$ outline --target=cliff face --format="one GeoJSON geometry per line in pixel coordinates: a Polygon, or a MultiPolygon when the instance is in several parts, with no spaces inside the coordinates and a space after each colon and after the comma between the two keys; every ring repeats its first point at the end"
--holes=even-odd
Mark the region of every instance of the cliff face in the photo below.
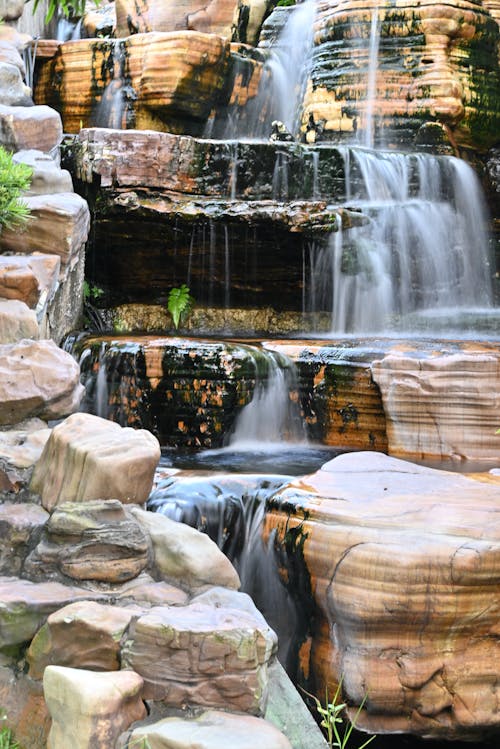
{"type": "Polygon", "coordinates": [[[498,52],[499,46],[498,5],[494,3],[475,3],[464,0],[443,3],[409,0],[393,3],[379,2],[361,3],[356,0],[342,0],[336,3],[323,0],[318,3],[312,72],[305,100],[304,123],[312,113],[316,121],[324,122],[323,137],[328,139],[351,138],[356,129],[363,140],[372,128],[376,141],[388,144],[409,143],[421,144],[443,135],[454,145],[484,150],[497,139],[500,112],[498,52]],[[370,77],[370,57],[376,64],[376,72],[370,77]],[[438,123],[439,129],[429,127],[429,123],[438,123]]]}

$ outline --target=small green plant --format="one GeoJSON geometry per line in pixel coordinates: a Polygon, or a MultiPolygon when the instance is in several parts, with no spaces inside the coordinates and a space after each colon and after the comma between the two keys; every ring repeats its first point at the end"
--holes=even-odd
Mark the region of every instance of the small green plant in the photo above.
{"type": "Polygon", "coordinates": [[[103,289],[91,283],[84,279],[83,286],[83,297],[85,302],[91,303],[95,302],[100,299],[104,293],[103,289]]]}
{"type": "MultiPolygon", "coordinates": [[[[4,726],[0,726],[0,749],[21,749],[20,746],[13,736],[12,731],[8,726],[2,725],[4,726]]],[[[0,707],[0,721],[3,722],[8,718],[6,714],[0,707]]]]}
{"type": "MultiPolygon", "coordinates": [[[[49,0],[47,12],[45,19],[45,23],[49,23],[58,8],[65,17],[79,18],[85,14],[85,10],[86,0],[49,0]]],[[[42,0],[35,0],[33,8],[33,13],[35,13],[41,1],[42,0]]],[[[98,6],[101,0],[94,0],[94,4],[98,6]]]]}
{"type": "Polygon", "coordinates": [[[128,743],[128,749],[152,749],[150,742],[147,737],[138,737],[134,739],[128,743]]]}
{"type": "Polygon", "coordinates": [[[0,147],[0,234],[3,228],[12,229],[21,227],[28,219],[30,214],[28,206],[22,200],[20,195],[30,187],[32,170],[27,164],[14,162],[11,154],[7,152],[4,148],[0,147]]]}
{"type": "Polygon", "coordinates": [[[191,310],[194,303],[194,299],[190,294],[190,290],[185,283],[180,286],[172,288],[169,293],[167,307],[168,311],[172,317],[175,329],[178,329],[180,322],[185,320],[191,310]]]}
{"type": "MultiPolygon", "coordinates": [[[[349,721],[344,718],[342,714],[348,705],[340,701],[342,689],[342,678],[341,678],[333,698],[330,702],[328,698],[328,692],[326,692],[325,705],[324,707],[318,698],[303,689],[301,690],[310,697],[315,703],[316,709],[321,719],[320,726],[324,729],[328,745],[332,749],[346,749],[351,738],[352,732],[354,730],[361,711],[366,701],[366,696],[359,706],[353,719],[349,721]]],[[[360,745],[357,749],[363,749],[374,740],[377,736],[372,736],[360,745]]]]}

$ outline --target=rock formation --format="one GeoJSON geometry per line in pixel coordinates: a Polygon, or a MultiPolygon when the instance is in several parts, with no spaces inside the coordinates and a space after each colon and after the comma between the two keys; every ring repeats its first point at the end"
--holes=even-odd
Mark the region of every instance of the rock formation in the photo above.
{"type": "Polygon", "coordinates": [[[341,676],[345,694],[353,713],[366,697],[357,725],[371,732],[409,732],[426,737],[466,738],[477,741],[498,731],[498,588],[500,581],[499,524],[496,518],[500,489],[499,482],[485,483],[459,475],[420,467],[376,453],[356,453],[339,456],[313,475],[296,480],[273,496],[265,523],[268,534],[276,534],[274,546],[284,581],[303,606],[306,627],[300,645],[302,672],[322,695],[327,685],[330,693],[341,676]]]}

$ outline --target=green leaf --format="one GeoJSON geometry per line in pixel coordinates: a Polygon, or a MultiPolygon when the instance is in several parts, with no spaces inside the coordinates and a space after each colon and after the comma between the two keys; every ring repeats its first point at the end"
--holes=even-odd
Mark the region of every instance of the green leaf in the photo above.
{"type": "Polygon", "coordinates": [[[175,329],[178,329],[181,320],[185,319],[192,308],[194,301],[193,297],[189,294],[190,290],[185,283],[178,287],[173,287],[169,293],[167,308],[172,317],[175,329]]]}

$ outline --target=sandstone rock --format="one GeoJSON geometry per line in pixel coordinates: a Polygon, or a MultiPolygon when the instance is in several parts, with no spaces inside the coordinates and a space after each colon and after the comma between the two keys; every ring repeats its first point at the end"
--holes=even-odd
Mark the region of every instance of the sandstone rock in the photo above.
{"type": "Polygon", "coordinates": [[[0,433],[0,458],[14,466],[20,468],[27,468],[31,467],[36,463],[40,456],[51,431],[43,420],[35,418],[18,424],[12,429],[1,428],[0,433]]]}
{"type": "Polygon", "coordinates": [[[75,669],[49,665],[45,671],[44,678],[44,697],[53,721],[47,744],[48,749],[66,749],[70,746],[76,749],[88,749],[93,746],[102,749],[114,749],[118,736],[135,721],[143,718],[147,711],[141,700],[142,679],[137,674],[130,671],[121,671],[106,673],[96,673],[82,669],[75,669]]]}
{"type": "Polygon", "coordinates": [[[138,576],[148,563],[149,555],[149,545],[147,537],[141,527],[130,515],[118,500],[95,500],[82,503],[70,502],[57,505],[46,526],[42,539],[25,563],[25,573],[32,579],[46,579],[50,577],[68,577],[77,580],[88,580],[112,583],[120,583],[138,576]]]}
{"type": "Polygon", "coordinates": [[[120,643],[133,615],[133,611],[114,606],[101,604],[90,601],[84,601],[66,606],[49,616],[46,623],[38,632],[32,641],[27,652],[27,658],[29,665],[29,675],[35,679],[41,679],[46,666],[53,665],[86,669],[97,672],[120,670],[120,643]]]}
{"type": "Polygon", "coordinates": [[[45,622],[48,615],[66,605],[81,600],[106,600],[105,594],[92,592],[78,587],[65,585],[55,582],[34,583],[30,581],[13,577],[0,577],[0,650],[31,641],[35,634],[45,622]]]}
{"type": "Polygon", "coordinates": [[[131,512],[134,518],[145,528],[153,543],[154,567],[158,575],[189,589],[196,589],[206,585],[218,585],[230,588],[238,589],[240,585],[238,574],[230,562],[208,536],[184,524],[175,522],[164,516],[132,507],[131,512]]]}
{"type": "Polygon", "coordinates": [[[14,21],[18,19],[22,15],[24,7],[25,0],[0,0],[0,17],[5,21],[14,21]]]}
{"type": "Polygon", "coordinates": [[[10,151],[18,151],[26,149],[36,149],[48,152],[60,145],[62,137],[62,127],[60,115],[54,110],[44,105],[29,107],[10,107],[0,103],[0,145],[10,151]]]}
{"type": "Polygon", "coordinates": [[[26,256],[0,256],[0,297],[8,299],[17,299],[23,301],[31,308],[36,308],[40,301],[52,299],[57,288],[60,268],[60,258],[56,255],[30,255],[26,256]]]}
{"type": "Polygon", "coordinates": [[[45,194],[64,193],[70,193],[74,190],[71,175],[67,170],[61,169],[50,155],[38,150],[32,149],[20,151],[14,154],[13,161],[28,164],[33,170],[30,188],[25,195],[32,196],[45,194]]]}
{"type": "Polygon", "coordinates": [[[83,389],[79,382],[79,367],[71,356],[57,347],[52,341],[31,341],[25,340],[18,343],[0,346],[0,425],[16,424],[29,417],[38,416],[46,419],[59,418],[75,410],[79,403],[83,389]]]}
{"type": "Polygon", "coordinates": [[[38,195],[25,198],[25,202],[31,212],[31,219],[22,232],[10,230],[3,231],[0,240],[0,247],[3,252],[28,253],[39,252],[60,257],[63,270],[67,266],[74,267],[79,259],[79,254],[87,238],[90,226],[89,210],[85,200],[74,193],[59,193],[48,195],[38,195]]]}
{"type": "Polygon", "coordinates": [[[132,0],[116,0],[117,36],[125,36],[132,33],[155,31],[169,32],[181,29],[192,29],[203,32],[222,35],[227,37],[231,36],[233,17],[237,4],[237,0],[208,0],[204,7],[196,0],[181,0],[175,3],[158,0],[151,0],[141,7],[132,0]]]}
{"type": "Polygon", "coordinates": [[[43,696],[43,692],[40,683],[34,681],[17,669],[0,666],[0,704],[7,717],[7,721],[2,721],[2,726],[7,725],[12,729],[15,740],[23,747],[29,747],[29,749],[46,749],[46,743],[51,721],[43,696]]]}
{"type": "Polygon", "coordinates": [[[257,746],[267,749],[291,749],[291,745],[287,738],[272,724],[260,718],[243,715],[235,715],[215,710],[208,710],[193,719],[167,718],[151,725],[136,728],[130,733],[129,745],[147,738],[152,749],[160,749],[164,747],[175,747],[175,749],[221,749],[224,745],[235,749],[253,749],[257,746]]]}
{"type": "Polygon", "coordinates": [[[313,642],[306,671],[310,666],[319,696],[342,675],[344,692],[350,704],[356,706],[367,699],[357,723],[368,732],[411,733],[432,738],[480,740],[500,727],[494,687],[498,677],[498,640],[500,564],[500,527],[496,518],[500,492],[499,485],[478,482],[460,475],[421,467],[376,453],[353,453],[339,456],[313,475],[297,480],[273,496],[273,508],[267,515],[265,532],[278,531],[274,545],[282,557],[289,586],[301,586],[306,619],[314,612],[313,642]]]}
{"type": "Polygon", "coordinates": [[[403,352],[393,352],[371,364],[373,378],[381,390],[386,417],[389,452],[393,455],[414,458],[441,458],[450,456],[456,460],[495,459],[498,455],[499,439],[495,432],[498,420],[496,415],[500,404],[500,353],[493,347],[463,344],[461,351],[448,350],[436,351],[417,358],[403,352]]]}
{"type": "Polygon", "coordinates": [[[155,582],[151,576],[145,573],[141,573],[138,577],[121,585],[119,589],[112,591],[117,600],[125,602],[134,602],[150,606],[167,605],[183,605],[187,603],[189,597],[187,593],[180,588],[163,581],[155,582]]]}
{"type": "Polygon", "coordinates": [[[82,501],[96,499],[119,499],[123,502],[145,503],[152,487],[154,472],[160,456],[159,443],[153,435],[146,431],[122,428],[117,424],[89,414],[78,413],[72,416],[54,429],[33,475],[32,489],[41,495],[43,506],[51,510],[60,502],[82,501]]]}
{"type": "Polygon", "coordinates": [[[39,328],[37,318],[35,312],[28,307],[23,301],[17,300],[4,300],[0,299],[0,345],[15,343],[23,339],[39,339],[39,328]]]}
{"type": "Polygon", "coordinates": [[[0,95],[3,106],[28,106],[32,104],[30,96],[31,91],[23,82],[20,70],[17,66],[10,63],[0,61],[0,95]]]}
{"type": "Polygon", "coordinates": [[[37,505],[31,504],[23,504],[1,503],[0,508],[0,534],[2,541],[0,548],[0,576],[20,575],[26,557],[37,542],[39,535],[49,516],[47,512],[37,505]]]}
{"type": "Polygon", "coordinates": [[[25,68],[23,60],[17,47],[12,42],[6,41],[0,41],[0,62],[4,63],[8,63],[17,67],[23,79],[25,76],[25,68]]]}
{"type": "Polygon", "coordinates": [[[269,627],[263,627],[260,620],[244,611],[224,606],[216,607],[196,602],[184,607],[156,607],[132,623],[122,653],[124,667],[131,668],[144,677],[144,695],[146,699],[160,700],[170,705],[187,704],[209,706],[261,715],[266,703],[267,664],[275,652],[276,637],[269,627]]]}

